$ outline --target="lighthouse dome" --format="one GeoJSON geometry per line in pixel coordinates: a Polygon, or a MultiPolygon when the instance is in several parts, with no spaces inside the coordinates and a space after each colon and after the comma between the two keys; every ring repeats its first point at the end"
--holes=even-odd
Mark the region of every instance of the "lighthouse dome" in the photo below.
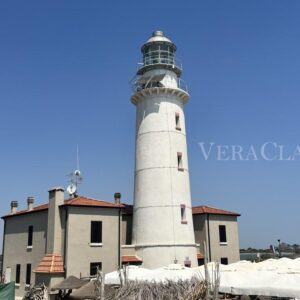
{"type": "Polygon", "coordinates": [[[153,32],[151,37],[146,41],[146,45],[147,43],[156,42],[165,42],[172,43],[172,42],[169,38],[165,37],[163,32],[161,31],[157,31],[153,32]]]}

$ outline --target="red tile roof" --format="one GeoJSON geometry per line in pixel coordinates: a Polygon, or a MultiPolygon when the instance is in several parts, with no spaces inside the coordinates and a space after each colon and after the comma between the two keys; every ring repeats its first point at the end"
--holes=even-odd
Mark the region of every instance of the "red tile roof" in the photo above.
{"type": "Polygon", "coordinates": [[[114,208],[119,207],[123,207],[123,204],[117,204],[113,202],[111,202],[100,200],[95,199],[82,196],[78,196],[78,197],[67,199],[69,200],[65,200],[64,205],[79,206],[89,206],[106,207],[110,207],[114,208]]]}
{"type": "Polygon", "coordinates": [[[64,273],[64,269],[62,256],[59,254],[47,254],[42,260],[34,271],[36,273],[64,273]]]}
{"type": "Polygon", "coordinates": [[[195,214],[212,214],[225,215],[240,216],[240,214],[236,212],[228,211],[220,209],[207,206],[196,206],[192,208],[192,213],[195,214]]]}
{"type": "Polygon", "coordinates": [[[17,211],[18,212],[12,214],[12,213],[6,215],[1,218],[4,218],[17,215],[21,215],[27,213],[31,213],[39,211],[47,210],[48,208],[48,204],[41,204],[43,205],[39,205],[32,208],[34,209],[29,210],[25,209],[27,210],[23,210],[17,211]]]}
{"type": "MultiPolygon", "coordinates": [[[[79,196],[77,197],[64,200],[64,206],[89,206],[106,207],[113,208],[124,207],[124,205],[122,204],[117,204],[113,202],[104,201],[102,200],[98,200],[91,198],[90,198],[83,196],[79,196]]],[[[13,214],[9,214],[2,217],[3,218],[4,218],[12,216],[19,215],[36,212],[39,211],[47,210],[48,208],[48,203],[44,204],[33,207],[33,209],[29,210],[20,210],[13,214]]]]}
{"type": "Polygon", "coordinates": [[[142,258],[141,260],[138,256],[134,255],[123,255],[122,257],[122,261],[123,263],[138,262],[142,262],[142,258]]]}
{"type": "MultiPolygon", "coordinates": [[[[118,204],[111,202],[100,200],[94,199],[89,197],[81,196],[64,200],[64,206],[83,206],[100,207],[117,208],[122,207],[125,214],[132,214],[133,210],[133,206],[128,204],[123,204],[125,203],[118,204]]],[[[192,208],[193,214],[214,214],[225,215],[240,216],[240,214],[236,212],[228,211],[220,209],[207,206],[196,206],[192,208]]],[[[29,210],[20,210],[13,214],[8,214],[2,217],[2,218],[36,212],[46,210],[48,209],[48,203],[33,207],[33,209],[29,210]]]]}

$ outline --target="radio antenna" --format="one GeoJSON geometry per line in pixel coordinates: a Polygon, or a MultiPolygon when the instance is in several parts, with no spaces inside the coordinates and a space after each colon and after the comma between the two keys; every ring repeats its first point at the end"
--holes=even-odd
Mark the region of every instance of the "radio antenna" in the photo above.
{"type": "Polygon", "coordinates": [[[69,182],[70,182],[69,186],[67,188],[68,194],[69,192],[70,197],[75,197],[77,196],[78,186],[82,182],[83,178],[82,179],[81,173],[79,167],[79,147],[77,143],[76,152],[76,157],[77,169],[73,172],[68,175],[70,178],[69,182]]]}
{"type": "Polygon", "coordinates": [[[77,170],[80,170],[79,163],[79,147],[77,143],[77,170]]]}

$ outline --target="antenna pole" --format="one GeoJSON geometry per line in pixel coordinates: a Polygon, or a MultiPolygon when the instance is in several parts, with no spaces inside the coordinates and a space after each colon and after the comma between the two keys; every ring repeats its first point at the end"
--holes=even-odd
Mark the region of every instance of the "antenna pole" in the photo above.
{"type": "Polygon", "coordinates": [[[77,143],[77,170],[79,170],[79,147],[77,143]]]}

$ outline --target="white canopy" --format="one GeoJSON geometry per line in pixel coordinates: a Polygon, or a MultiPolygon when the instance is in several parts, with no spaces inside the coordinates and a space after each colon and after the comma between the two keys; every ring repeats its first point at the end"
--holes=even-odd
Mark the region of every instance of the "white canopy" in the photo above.
{"type": "MultiPolygon", "coordinates": [[[[294,260],[287,258],[271,259],[258,263],[253,263],[246,261],[242,261],[228,265],[220,265],[220,292],[238,295],[257,295],[266,296],[289,297],[300,298],[300,258],[294,260]]],[[[194,276],[198,276],[204,279],[204,266],[193,268],[187,268],[180,265],[172,265],[152,270],[132,266],[127,267],[128,280],[132,280],[161,282],[170,281],[186,280],[194,276]]],[[[105,284],[120,284],[118,272],[113,272],[105,275],[105,284]]],[[[214,263],[208,263],[209,277],[213,279],[212,271],[215,265],[214,263]]]]}

